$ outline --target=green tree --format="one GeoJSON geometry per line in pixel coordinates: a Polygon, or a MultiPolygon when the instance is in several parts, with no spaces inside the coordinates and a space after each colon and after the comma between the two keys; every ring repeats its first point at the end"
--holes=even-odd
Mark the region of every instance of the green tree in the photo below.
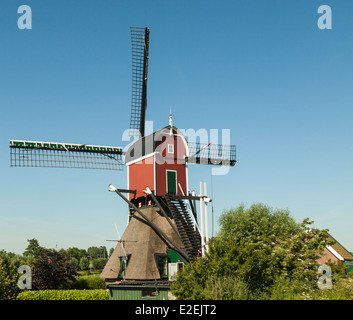
{"type": "Polygon", "coordinates": [[[7,252],[1,249],[0,254],[0,300],[4,300],[15,299],[18,293],[21,291],[16,283],[21,275],[18,272],[18,268],[22,265],[27,265],[31,262],[29,260],[23,257],[10,252],[7,252]]]}
{"type": "Polygon", "coordinates": [[[41,254],[42,253],[47,250],[43,247],[40,246],[38,240],[36,239],[31,239],[26,241],[30,242],[29,243],[23,254],[25,256],[37,256],[41,254]]]}
{"type": "Polygon", "coordinates": [[[99,257],[102,258],[108,258],[108,252],[106,247],[104,246],[100,246],[99,249],[99,257]]]}
{"type": "Polygon", "coordinates": [[[69,259],[71,265],[75,267],[77,269],[79,269],[79,261],[78,259],[74,257],[70,257],[70,261],[69,259]]]}
{"type": "Polygon", "coordinates": [[[298,286],[298,282],[306,290],[310,290],[316,285],[317,277],[317,259],[327,242],[327,230],[318,230],[311,228],[312,222],[306,219],[300,224],[296,223],[287,210],[274,210],[261,204],[256,204],[247,209],[241,206],[234,210],[224,213],[221,218],[221,229],[218,236],[214,240],[214,244],[209,247],[209,252],[206,256],[193,263],[188,264],[178,275],[171,287],[172,293],[179,299],[208,299],[216,297],[224,299],[232,297],[230,286],[235,286],[234,290],[237,294],[239,299],[264,297],[269,295],[275,283],[279,289],[282,282],[277,279],[284,279],[287,284],[290,280],[298,286]]]}
{"type": "Polygon", "coordinates": [[[89,259],[87,257],[83,257],[80,259],[79,266],[81,270],[87,270],[89,267],[89,259]]]}
{"type": "Polygon", "coordinates": [[[107,258],[97,258],[92,260],[93,266],[94,269],[97,270],[103,269],[108,260],[107,258]]]}
{"type": "Polygon", "coordinates": [[[107,250],[105,246],[101,246],[99,247],[89,247],[87,250],[88,255],[92,257],[92,259],[101,258],[107,258],[108,256],[107,250]]]}
{"type": "MultiPolygon", "coordinates": [[[[216,238],[213,245],[209,247],[209,252],[205,258],[201,258],[195,262],[187,265],[183,271],[179,272],[175,282],[173,282],[171,288],[173,294],[179,299],[209,299],[214,293],[211,283],[215,283],[222,284],[227,278],[228,282],[231,279],[237,282],[239,295],[238,299],[243,299],[258,291],[262,291],[271,286],[274,276],[275,270],[271,255],[271,248],[259,240],[255,243],[246,242],[243,238],[238,242],[216,238]]],[[[223,295],[222,288],[218,288],[218,297],[223,295]]],[[[225,288],[226,292],[230,288],[225,288]]]]}
{"type": "Polygon", "coordinates": [[[5,251],[1,251],[0,258],[0,300],[5,300],[14,298],[20,291],[17,285],[17,281],[18,277],[17,270],[16,266],[11,259],[7,256],[5,251]]]}
{"type": "Polygon", "coordinates": [[[93,259],[98,258],[99,256],[100,251],[98,247],[89,247],[87,250],[88,255],[93,259]]]}
{"type": "Polygon", "coordinates": [[[218,236],[226,240],[227,239],[234,241],[241,239],[244,239],[249,242],[255,242],[260,237],[266,237],[272,235],[279,237],[296,234],[300,229],[300,223],[297,223],[290,215],[289,211],[286,209],[274,209],[261,203],[255,203],[250,206],[250,208],[245,208],[244,204],[224,212],[223,213],[220,218],[220,225],[221,227],[218,236]]]}
{"type": "Polygon", "coordinates": [[[66,250],[66,253],[71,257],[76,258],[79,262],[82,257],[87,256],[87,251],[83,249],[80,249],[76,247],[71,247],[66,250]]]}

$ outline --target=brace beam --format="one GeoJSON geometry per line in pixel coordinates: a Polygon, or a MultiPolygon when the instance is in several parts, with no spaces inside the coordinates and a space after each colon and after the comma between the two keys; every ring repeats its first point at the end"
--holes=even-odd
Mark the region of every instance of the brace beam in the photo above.
{"type": "MultiPolygon", "coordinates": [[[[175,243],[154,223],[149,219],[148,219],[144,213],[140,210],[131,202],[117,189],[113,190],[127,203],[137,212],[140,214],[140,215],[145,221],[157,234],[158,235],[165,239],[188,263],[190,260],[188,254],[175,243]]],[[[132,217],[137,218],[135,215],[132,217]]]]}
{"type": "Polygon", "coordinates": [[[152,190],[149,194],[152,198],[154,202],[158,207],[161,211],[163,215],[167,220],[170,225],[176,234],[177,234],[181,241],[182,241],[181,237],[178,231],[175,226],[170,219],[154,195],[153,191],[152,190]]]}

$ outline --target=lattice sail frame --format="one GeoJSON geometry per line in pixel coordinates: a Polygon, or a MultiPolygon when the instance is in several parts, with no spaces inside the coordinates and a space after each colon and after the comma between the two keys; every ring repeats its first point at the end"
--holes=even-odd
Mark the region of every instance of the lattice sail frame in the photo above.
{"type": "Polygon", "coordinates": [[[132,56],[132,93],[131,110],[130,127],[129,136],[144,136],[145,132],[145,116],[147,105],[147,79],[148,69],[149,47],[149,28],[130,27],[131,34],[132,56]]]}
{"type": "Polygon", "coordinates": [[[187,159],[187,163],[195,164],[219,165],[234,166],[236,162],[236,146],[234,145],[211,144],[207,146],[208,145],[204,143],[194,142],[188,142],[189,152],[190,157],[187,159]]]}
{"type": "Polygon", "coordinates": [[[32,141],[10,140],[10,161],[12,167],[39,167],[62,168],[78,168],[89,169],[112,170],[123,170],[122,152],[122,148],[118,147],[101,146],[81,144],[46,142],[32,141]]]}

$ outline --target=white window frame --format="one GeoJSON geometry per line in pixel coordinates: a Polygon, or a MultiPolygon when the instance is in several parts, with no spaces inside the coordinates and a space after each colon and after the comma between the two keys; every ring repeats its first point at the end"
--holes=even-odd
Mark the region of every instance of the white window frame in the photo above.
{"type": "Polygon", "coordinates": [[[174,144],[168,144],[168,153],[170,154],[174,154],[174,144]]]}

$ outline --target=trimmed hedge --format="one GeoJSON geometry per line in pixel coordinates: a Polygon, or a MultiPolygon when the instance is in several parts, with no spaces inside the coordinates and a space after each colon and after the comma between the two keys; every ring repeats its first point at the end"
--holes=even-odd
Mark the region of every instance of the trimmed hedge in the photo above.
{"type": "Polygon", "coordinates": [[[109,295],[108,290],[98,289],[96,290],[42,290],[24,291],[17,295],[17,299],[20,300],[109,300],[109,295]]]}

